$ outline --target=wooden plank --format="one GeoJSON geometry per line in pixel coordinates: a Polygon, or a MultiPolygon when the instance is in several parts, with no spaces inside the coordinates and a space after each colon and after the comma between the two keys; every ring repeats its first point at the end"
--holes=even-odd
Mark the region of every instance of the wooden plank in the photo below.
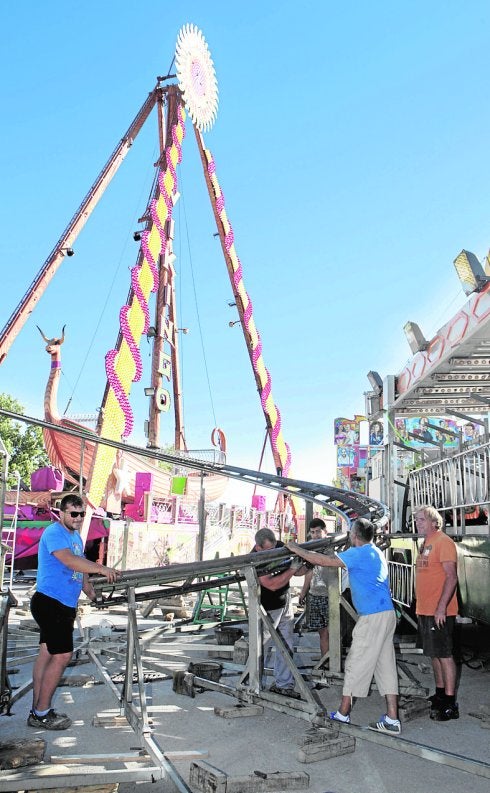
{"type": "Polygon", "coordinates": [[[121,725],[127,725],[128,721],[124,715],[118,715],[97,715],[93,717],[92,722],[92,726],[121,725]]]}
{"type": "MultiPolygon", "coordinates": [[[[117,793],[119,787],[119,783],[113,783],[96,785],[78,786],[48,788],[45,793],[117,793]]],[[[29,791],[25,792],[29,793],[29,791]]]]}
{"type": "Polygon", "coordinates": [[[148,762],[152,758],[145,752],[140,753],[130,752],[115,754],[91,754],[69,755],[51,755],[50,760],[51,764],[74,765],[103,765],[112,763],[139,762],[148,762]]]}
{"type": "MultiPolygon", "coordinates": [[[[50,758],[50,764],[75,765],[82,765],[86,764],[93,765],[102,765],[120,762],[122,763],[131,762],[151,762],[151,757],[146,752],[142,751],[138,753],[132,752],[113,754],[91,754],[69,755],[52,755],[50,758]]],[[[181,761],[185,761],[204,758],[209,756],[208,750],[181,750],[164,752],[165,758],[171,762],[181,761]]]]}
{"type": "MultiPolygon", "coordinates": [[[[86,787],[87,778],[104,783],[124,783],[136,781],[144,781],[148,782],[165,778],[165,770],[158,766],[144,766],[137,764],[130,768],[121,768],[102,771],[97,768],[84,767],[80,769],[75,766],[58,765],[54,766],[43,764],[39,766],[32,766],[25,770],[21,769],[3,772],[0,776],[0,793],[15,793],[19,791],[27,792],[42,790],[52,793],[60,793],[60,789],[75,786],[86,787]]],[[[170,786],[169,791],[173,791],[176,789],[170,786]]]]}

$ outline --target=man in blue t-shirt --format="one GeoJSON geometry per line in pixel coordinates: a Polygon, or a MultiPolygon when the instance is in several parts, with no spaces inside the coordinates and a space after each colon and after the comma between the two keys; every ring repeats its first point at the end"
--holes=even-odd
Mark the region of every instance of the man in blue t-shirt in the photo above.
{"type": "Polygon", "coordinates": [[[111,584],[120,575],[117,571],[90,561],[84,557],[83,543],[79,533],[85,513],[83,501],[78,495],[69,494],[61,500],[59,520],[49,525],[42,534],[39,544],[36,592],[31,599],[31,612],[40,629],[40,648],[33,670],[33,705],[27,721],[29,726],[52,730],[66,730],[72,723],[68,715],[56,713],[50,703],[65,669],[71,659],[73,650],[73,631],[78,600],[82,590],[91,600],[95,600],[95,591],[88,578],[89,573],[105,576],[111,584]]]}
{"type": "Polygon", "coordinates": [[[379,721],[369,725],[371,729],[396,734],[401,733],[401,725],[398,716],[398,681],[393,639],[396,623],[389,585],[387,561],[373,542],[375,528],[369,520],[358,518],[352,525],[350,533],[351,546],[348,550],[330,556],[306,550],[294,543],[287,543],[287,548],[313,565],[342,568],[348,571],[353,604],[359,616],[352,634],[352,643],[345,663],[343,693],[339,709],[329,714],[332,720],[349,724],[353,698],[367,696],[374,675],[378,690],[386,698],[387,712],[379,721]]]}

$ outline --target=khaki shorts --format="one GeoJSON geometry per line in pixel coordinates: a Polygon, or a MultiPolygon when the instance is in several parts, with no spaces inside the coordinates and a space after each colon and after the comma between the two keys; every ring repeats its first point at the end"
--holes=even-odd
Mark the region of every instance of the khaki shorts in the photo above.
{"type": "Polygon", "coordinates": [[[359,617],[352,634],[352,644],[346,660],[344,676],[343,695],[353,697],[364,697],[368,695],[373,675],[380,695],[398,694],[398,679],[393,641],[393,637],[396,625],[395,611],[391,610],[359,617]]]}

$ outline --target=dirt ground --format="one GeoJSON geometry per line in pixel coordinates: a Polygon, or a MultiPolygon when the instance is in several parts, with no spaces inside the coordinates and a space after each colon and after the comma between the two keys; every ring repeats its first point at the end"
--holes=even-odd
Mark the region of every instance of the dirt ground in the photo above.
{"type": "MultiPolygon", "coordinates": [[[[459,793],[464,788],[476,793],[488,793],[490,786],[490,730],[483,728],[483,721],[470,714],[479,712],[480,705],[490,707],[490,652],[489,633],[468,625],[465,634],[465,649],[459,688],[460,720],[443,723],[431,721],[426,715],[404,723],[401,740],[392,739],[392,749],[361,738],[357,738],[355,752],[306,765],[297,759],[298,742],[310,727],[307,721],[265,708],[261,715],[246,718],[224,719],[214,714],[214,706],[232,706],[236,700],[217,692],[206,691],[193,698],[174,693],[170,679],[147,682],[147,694],[156,740],[163,751],[195,750],[208,753],[204,760],[232,776],[280,771],[305,772],[310,775],[309,792],[317,793],[409,793],[439,789],[447,793],[459,793]],[[484,763],[480,776],[403,752],[403,739],[484,763]]],[[[117,753],[138,747],[138,739],[128,725],[92,727],[93,715],[105,712],[119,713],[117,703],[109,688],[101,683],[98,669],[90,663],[68,669],[69,676],[87,675],[90,679],[84,687],[69,686],[57,689],[56,708],[74,718],[72,728],[62,732],[36,731],[25,724],[31,700],[29,693],[13,705],[12,716],[0,716],[0,740],[43,738],[47,744],[45,757],[95,753],[117,753]]],[[[209,659],[208,651],[199,651],[199,645],[212,643],[215,637],[211,628],[199,632],[175,635],[180,645],[168,662],[169,671],[186,668],[189,660],[209,659]]],[[[83,625],[91,625],[95,636],[105,632],[117,636],[125,626],[125,616],[86,609],[83,625]]],[[[369,697],[356,703],[352,716],[356,725],[366,725],[384,713],[383,699],[374,691],[369,697]]],[[[430,662],[419,653],[402,656],[423,686],[433,690],[430,662]]],[[[317,634],[311,633],[298,638],[298,665],[305,668],[318,653],[317,634]]],[[[10,630],[17,640],[17,650],[9,649],[8,655],[30,654],[29,641],[19,642],[18,625],[28,624],[29,617],[12,609],[9,622],[10,630]]],[[[317,690],[326,710],[337,708],[341,687],[337,684],[317,690]]],[[[121,782],[120,793],[148,793],[155,790],[155,784],[144,782],[121,782]]],[[[32,661],[19,664],[17,673],[10,676],[11,685],[18,686],[31,677],[32,661]]],[[[174,763],[184,780],[188,783],[190,760],[174,763]]],[[[144,623],[145,628],[163,624],[153,616],[144,623]]],[[[232,683],[238,679],[227,671],[221,682],[232,683]]],[[[111,673],[122,668],[122,659],[111,668],[111,673]]],[[[156,782],[158,789],[166,790],[164,782],[156,782]]],[[[91,784],[89,775],[91,769],[87,768],[87,784],[91,784]]]]}

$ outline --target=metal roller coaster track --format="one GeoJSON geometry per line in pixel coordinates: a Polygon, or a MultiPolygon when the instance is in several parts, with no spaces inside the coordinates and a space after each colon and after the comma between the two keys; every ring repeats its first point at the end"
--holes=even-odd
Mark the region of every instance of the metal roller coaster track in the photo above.
{"type": "Polygon", "coordinates": [[[343,517],[349,527],[355,518],[364,517],[373,521],[381,529],[388,523],[389,515],[386,505],[362,494],[337,488],[331,486],[283,477],[267,473],[224,464],[209,463],[189,457],[184,458],[157,450],[135,446],[97,436],[87,430],[66,428],[43,420],[16,413],[0,408],[0,415],[12,420],[18,421],[80,438],[93,443],[105,445],[151,459],[198,471],[204,474],[221,475],[241,482],[263,487],[314,503],[343,517]]]}

